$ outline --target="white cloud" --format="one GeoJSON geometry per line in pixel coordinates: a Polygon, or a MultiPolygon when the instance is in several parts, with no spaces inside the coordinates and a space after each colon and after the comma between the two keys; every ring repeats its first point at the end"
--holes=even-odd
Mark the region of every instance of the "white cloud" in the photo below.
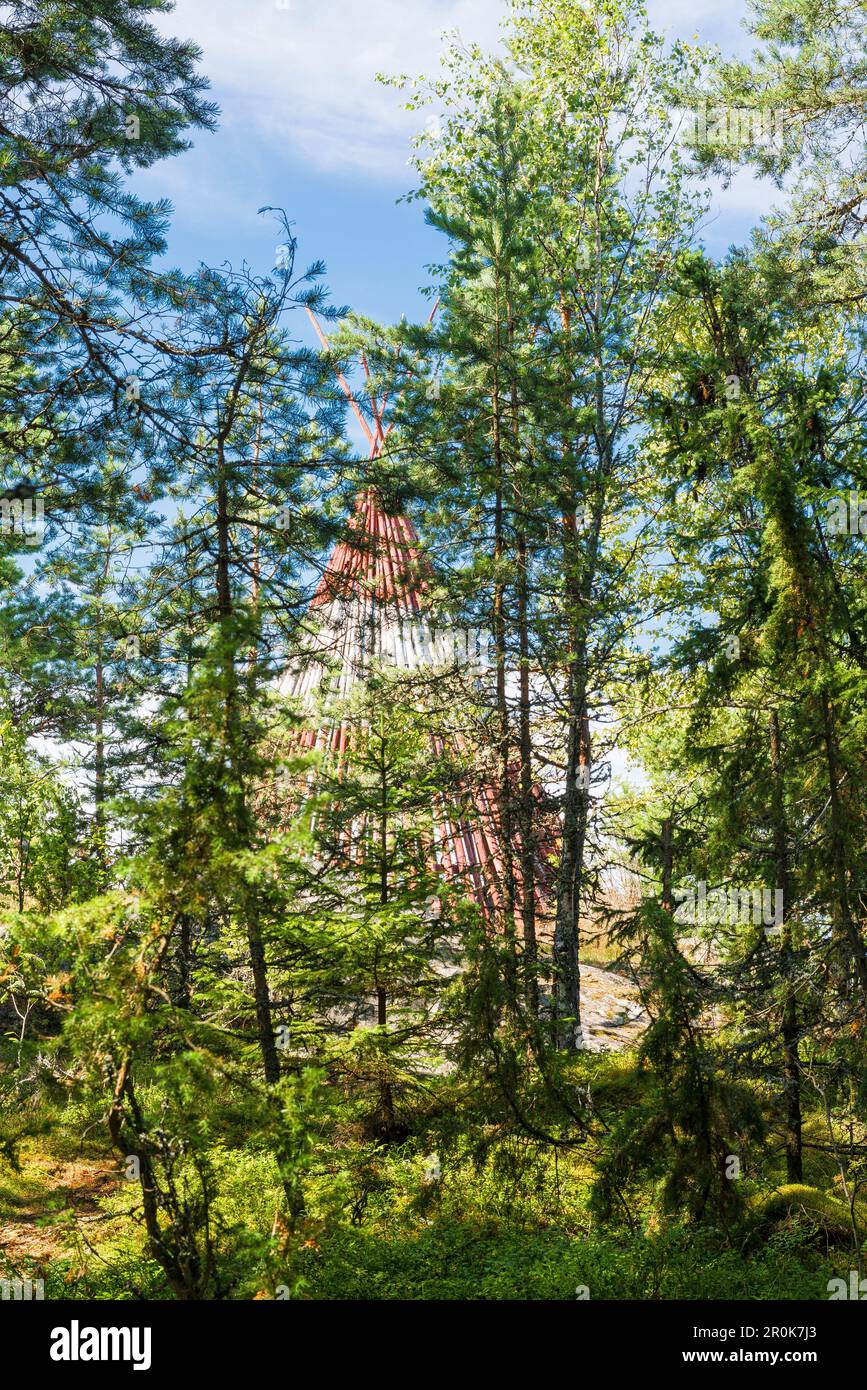
{"type": "Polygon", "coordinates": [[[410,136],[422,124],[418,114],[402,111],[402,95],[375,82],[376,72],[436,72],[443,31],[458,29],[465,40],[495,44],[504,7],[500,0],[317,0],[291,0],[287,8],[271,0],[179,0],[173,14],[162,23],[175,35],[194,39],[203,50],[203,65],[223,111],[222,127],[248,131],[251,137],[285,145],[314,167],[390,177],[405,169],[410,136]]]}
{"type": "MultiPolygon", "coordinates": [[[[314,171],[407,187],[413,182],[407,170],[411,136],[425,125],[425,113],[403,111],[404,94],[376,83],[376,73],[436,74],[444,33],[456,30],[464,41],[496,46],[509,0],[177,0],[175,12],[159,21],[174,34],[193,39],[203,50],[203,66],[222,110],[219,149],[201,140],[202,150],[196,199],[198,212],[250,220],[254,210],[231,202],[240,159],[250,171],[284,166],[287,160],[314,171]]],[[[742,26],[747,0],[648,0],[649,23],[669,36],[720,44],[725,52],[746,51],[752,45],[742,26]]],[[[779,196],[768,182],[755,180],[751,171],[739,171],[729,191],[714,189],[714,217],[745,224],[756,221],[779,196]]],[[[183,161],[176,171],[182,184],[191,166],[183,161]]],[[[180,206],[185,200],[179,187],[175,195],[180,206]]]]}
{"type": "MultiPolygon", "coordinates": [[[[223,110],[223,128],[243,129],[251,138],[282,144],[313,167],[391,178],[405,168],[410,137],[423,123],[418,113],[403,112],[401,94],[376,83],[376,72],[436,73],[443,33],[457,29],[464,40],[495,46],[508,0],[311,0],[177,0],[175,12],[162,22],[173,34],[194,39],[204,50],[204,66],[223,110]]],[[[738,22],[747,9],[743,0],[649,0],[650,20],[656,27],[688,39],[696,28],[704,41],[722,40],[727,48],[744,45],[738,22]]]]}

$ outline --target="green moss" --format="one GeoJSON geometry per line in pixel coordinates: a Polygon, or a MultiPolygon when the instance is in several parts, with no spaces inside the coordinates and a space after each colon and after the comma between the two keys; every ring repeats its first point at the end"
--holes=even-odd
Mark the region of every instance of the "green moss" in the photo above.
{"type": "MultiPolygon", "coordinates": [[[[804,1217],[819,1224],[826,1235],[836,1241],[852,1242],[852,1225],[848,1205],[839,1199],[817,1188],[804,1184],[787,1184],[766,1195],[756,1199],[754,1209],[765,1221],[778,1222],[804,1217]]],[[[867,1230],[867,1220],[862,1210],[856,1210],[856,1218],[861,1238],[867,1230]]]]}

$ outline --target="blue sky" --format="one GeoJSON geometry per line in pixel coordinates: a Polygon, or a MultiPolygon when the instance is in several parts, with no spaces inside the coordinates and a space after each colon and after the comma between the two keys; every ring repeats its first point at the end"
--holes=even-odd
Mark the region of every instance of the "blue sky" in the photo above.
{"type": "MultiPolygon", "coordinates": [[[[222,112],[218,133],[198,135],[193,149],[136,177],[135,187],[145,196],[167,196],[174,206],[169,260],[189,271],[199,263],[248,260],[258,272],[271,267],[278,237],[273,223],[256,215],[264,204],[283,206],[295,224],[302,262],[323,258],[334,300],[385,322],[427,313],[419,294],[426,264],[442,256],[441,238],[424,225],[421,206],[397,201],[414,183],[407,162],[410,136],[424,123],[419,114],[402,111],[400,94],[375,82],[377,71],[431,73],[436,69],[443,32],[457,29],[464,40],[495,44],[507,0],[181,0],[160,25],[177,35],[192,38],[203,49],[203,67],[222,112]]],[[[719,44],[728,53],[747,50],[751,43],[742,26],[747,0],[648,0],[652,24],[671,36],[719,44]]],[[[705,234],[706,245],[716,254],[743,239],[774,198],[774,190],[743,171],[727,191],[714,191],[714,221],[705,234]]]]}

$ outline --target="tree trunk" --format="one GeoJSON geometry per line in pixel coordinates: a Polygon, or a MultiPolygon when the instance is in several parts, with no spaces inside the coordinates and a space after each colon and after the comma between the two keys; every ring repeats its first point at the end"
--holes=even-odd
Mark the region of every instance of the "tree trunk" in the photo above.
{"type": "Polygon", "coordinates": [[[522,530],[517,539],[518,571],[518,616],[520,661],[519,672],[519,725],[520,793],[518,805],[518,825],[520,836],[521,889],[521,907],[524,945],[523,964],[525,995],[528,1009],[534,1019],[538,1016],[539,1001],[536,926],[536,904],[535,869],[536,837],[533,823],[534,811],[531,713],[529,663],[527,552],[526,537],[522,530]]]}
{"type": "MultiPolygon", "coordinates": [[[[389,900],[388,817],[388,771],[384,738],[380,744],[381,761],[380,767],[380,905],[385,906],[389,900]]],[[[388,1078],[384,1075],[380,1082],[380,1100],[383,1137],[390,1139],[396,1135],[396,1122],[393,1089],[388,1078]]],[[[387,995],[385,987],[379,980],[378,959],[375,965],[375,983],[377,1002],[377,1027],[381,1032],[382,1052],[387,1067],[388,1042],[387,1025],[387,995]]]]}
{"type": "Polygon", "coordinates": [[[176,957],[176,966],[178,974],[178,985],[175,1000],[176,1007],[189,1009],[191,1005],[192,983],[192,938],[193,922],[189,912],[180,912],[177,919],[178,933],[178,949],[176,957]]]}
{"type": "MultiPolygon", "coordinates": [[[[233,613],[230,576],[229,498],[222,441],[218,443],[219,475],[216,496],[217,561],[216,570],[217,607],[227,644],[224,662],[225,690],[225,732],[229,759],[234,768],[240,759],[241,734],[238,725],[238,693],[237,678],[229,636],[229,626],[233,613]]],[[[274,1034],[265,950],[255,893],[248,890],[241,893],[253,986],[258,1038],[266,1083],[273,1086],[280,1078],[280,1068],[274,1034]]],[[[248,848],[252,841],[249,812],[242,787],[233,794],[233,813],[238,843],[248,848]]]]}
{"type": "Polygon", "coordinates": [[[662,907],[668,914],[673,914],[673,892],[672,888],[673,868],[673,855],[672,822],[670,816],[663,821],[662,828],[662,907]]]}
{"type": "MultiPolygon", "coordinates": [[[[507,657],[506,643],[505,588],[501,573],[505,552],[504,517],[504,496],[505,472],[502,446],[499,383],[497,370],[495,365],[491,391],[492,425],[492,449],[496,473],[494,555],[493,630],[496,674],[495,699],[496,706],[499,771],[498,805],[499,831],[498,839],[503,861],[503,929],[507,944],[507,990],[514,1001],[516,993],[516,976],[515,924],[516,896],[513,854],[513,808],[510,726],[506,682],[507,657]]],[[[499,321],[497,327],[497,349],[499,353],[499,321]]]]}
{"type": "Polygon", "coordinates": [[[801,1090],[799,1047],[800,1033],[794,979],[795,960],[793,951],[789,896],[790,886],[788,867],[788,836],[784,804],[779,720],[777,710],[772,710],[770,717],[770,758],[772,778],[772,806],[775,873],[775,888],[782,892],[784,920],[781,947],[781,965],[785,982],[781,1023],[784,1082],[787,1179],[789,1183],[803,1182],[801,1090]]]}
{"type": "Polygon", "coordinates": [[[831,819],[831,844],[833,873],[836,896],[835,936],[838,944],[851,958],[858,987],[865,1005],[867,1005],[867,958],[863,942],[851,908],[846,852],[844,807],[841,799],[837,744],[833,713],[829,692],[825,687],[820,696],[829,791],[831,819]]]}
{"type": "Polygon", "coordinates": [[[555,1029],[557,1046],[562,1050],[577,1051],[583,1047],[580,1012],[580,966],[579,933],[584,851],[588,818],[590,758],[589,722],[587,716],[584,686],[577,663],[572,662],[570,674],[570,708],[561,856],[559,871],[554,946],[555,1029]]]}
{"type": "Polygon", "coordinates": [[[105,689],[102,636],[99,632],[95,673],[95,698],[94,719],[95,735],[94,758],[94,820],[97,842],[97,853],[100,866],[100,887],[104,890],[108,887],[109,875],[106,812],[106,755],[104,730],[105,716],[105,689]]]}

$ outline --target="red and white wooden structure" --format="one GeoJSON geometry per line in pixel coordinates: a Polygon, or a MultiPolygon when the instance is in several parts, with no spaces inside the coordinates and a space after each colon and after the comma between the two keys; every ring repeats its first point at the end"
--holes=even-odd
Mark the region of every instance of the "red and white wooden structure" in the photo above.
{"type": "MultiPolygon", "coordinates": [[[[278,690],[312,718],[300,737],[301,747],[342,763],[351,753],[353,731],[341,709],[354,684],[364,680],[377,663],[407,672],[448,668],[465,671],[468,681],[477,678],[489,665],[490,653],[487,633],[439,627],[429,599],[427,571],[416,532],[406,515],[389,513],[375,488],[368,487],[358,495],[345,538],[334,547],[310,604],[310,634],[303,653],[282,675],[278,690]]],[[[474,772],[469,756],[458,808],[442,803],[434,807],[433,855],[438,874],[464,883],[487,917],[494,918],[503,907],[505,868],[499,809],[490,774],[474,772]]],[[[372,423],[365,417],[345,377],[338,371],[337,378],[368,441],[371,461],[381,453],[394,425],[383,422],[387,398],[377,402],[371,393],[372,423]]],[[[329,342],[311,312],[310,316],[326,350],[329,342]]],[[[444,743],[435,737],[432,750],[437,757],[443,752],[444,743]]],[[[513,846],[514,875],[518,874],[518,850],[513,846]]],[[[456,734],[449,741],[460,751],[462,744],[456,734]]],[[[366,361],[362,361],[370,391],[371,381],[366,361]]]]}

